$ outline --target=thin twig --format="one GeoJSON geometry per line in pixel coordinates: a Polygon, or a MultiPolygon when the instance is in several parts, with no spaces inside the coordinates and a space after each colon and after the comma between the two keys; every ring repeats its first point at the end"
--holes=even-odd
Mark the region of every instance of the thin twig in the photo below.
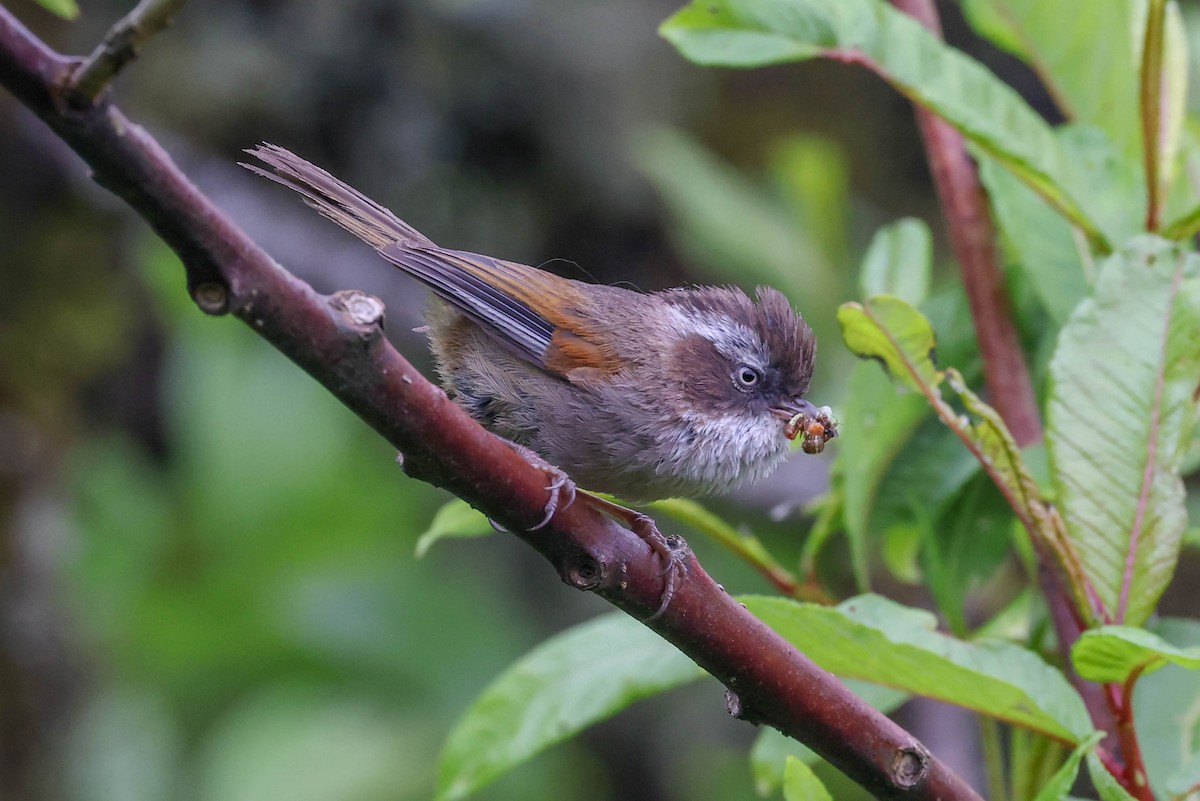
{"type": "Polygon", "coordinates": [[[136,58],[141,48],[149,39],[169,25],[188,0],[141,0],[133,10],[114,25],[92,52],[78,66],[70,76],[64,89],[64,95],[71,104],[81,107],[92,104],[104,89],[126,65],[136,58]]]}
{"type": "MultiPolygon", "coordinates": [[[[663,589],[660,563],[644,541],[582,502],[559,509],[544,529],[526,531],[541,519],[547,498],[544,473],[479,426],[396,352],[381,332],[381,304],[358,293],[339,293],[327,299],[281,268],[182,174],[154,139],[105,98],[81,110],[57,102],[56,93],[73,62],[49,50],[0,6],[0,83],[40,117],[89,164],[97,181],[127,201],[180,257],[187,271],[189,291],[201,309],[211,314],[232,313],[303,368],[404,454],[404,471],[452,491],[511,530],[550,561],[567,584],[591,591],[642,620],[656,610],[663,589]]],[[[689,556],[687,573],[667,610],[648,625],[730,688],[729,707],[736,717],[770,725],[805,743],[880,799],[980,801],[970,786],[903,729],[860,699],[744,609],[689,556]]]]}

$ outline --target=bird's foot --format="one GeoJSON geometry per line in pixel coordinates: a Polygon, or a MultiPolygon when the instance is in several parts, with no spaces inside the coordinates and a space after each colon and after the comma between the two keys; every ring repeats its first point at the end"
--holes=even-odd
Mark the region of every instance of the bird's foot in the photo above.
{"type": "Polygon", "coordinates": [[[546,526],[558,510],[568,508],[575,500],[577,493],[576,485],[563,470],[547,461],[532,449],[503,438],[499,438],[534,466],[545,474],[549,482],[546,489],[550,495],[544,509],[544,517],[540,522],[528,529],[528,531],[536,531],[546,526]]]}
{"type": "Polygon", "coordinates": [[[665,582],[658,609],[647,618],[646,622],[654,620],[661,616],[674,598],[679,581],[687,575],[687,558],[691,552],[683,537],[662,535],[652,518],[645,514],[588,493],[583,493],[589,503],[599,510],[622,523],[641,538],[662,561],[663,568],[659,575],[665,582]]]}

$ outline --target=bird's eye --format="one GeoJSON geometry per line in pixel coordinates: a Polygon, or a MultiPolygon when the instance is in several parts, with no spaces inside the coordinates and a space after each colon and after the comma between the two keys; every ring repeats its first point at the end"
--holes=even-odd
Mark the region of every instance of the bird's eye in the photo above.
{"type": "Polygon", "coordinates": [[[747,365],[741,365],[734,371],[734,377],[737,384],[740,388],[747,389],[756,387],[762,379],[761,371],[747,365]]]}

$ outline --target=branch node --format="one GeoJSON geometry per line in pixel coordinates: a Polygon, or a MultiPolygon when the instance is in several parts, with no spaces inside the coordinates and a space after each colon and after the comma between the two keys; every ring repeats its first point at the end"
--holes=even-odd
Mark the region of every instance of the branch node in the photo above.
{"type": "Polygon", "coordinates": [[[81,61],[72,71],[64,88],[64,94],[69,104],[77,110],[92,106],[120,71],[137,57],[143,45],[154,35],[170,24],[187,0],[142,0],[135,8],[115,24],[87,58],[81,61]]]}
{"type": "Polygon", "coordinates": [[[193,290],[193,300],[204,314],[215,316],[225,315],[228,311],[229,293],[227,288],[224,284],[214,281],[205,281],[196,285],[193,290]]]}
{"type": "Polygon", "coordinates": [[[928,772],[931,756],[929,752],[918,742],[908,747],[897,750],[893,757],[891,769],[894,782],[898,787],[906,789],[916,786],[924,780],[928,772]]]}
{"type": "Polygon", "coordinates": [[[758,714],[732,689],[726,688],[725,693],[725,700],[726,710],[730,716],[736,719],[744,721],[756,726],[762,724],[763,720],[762,716],[758,714]]]}
{"type": "Polygon", "coordinates": [[[603,585],[607,577],[607,571],[602,561],[585,552],[577,555],[574,560],[565,565],[565,569],[561,573],[564,583],[583,591],[595,591],[603,585]]]}
{"type": "Polygon", "coordinates": [[[385,307],[381,299],[358,290],[342,290],[331,296],[329,300],[330,306],[337,311],[355,328],[364,329],[362,333],[369,336],[378,335],[383,329],[385,307]]]}

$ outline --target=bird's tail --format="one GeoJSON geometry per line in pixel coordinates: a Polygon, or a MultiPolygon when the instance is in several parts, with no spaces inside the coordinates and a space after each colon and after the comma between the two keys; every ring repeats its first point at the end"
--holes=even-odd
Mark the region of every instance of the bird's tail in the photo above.
{"type": "Polygon", "coordinates": [[[433,242],[418,231],[372,200],[322,169],[280,146],[265,143],[245,151],[268,165],[273,172],[254,164],[240,163],[243,167],[293,190],[302,195],[306,203],[326,217],[378,249],[400,242],[432,246],[433,242]]]}

